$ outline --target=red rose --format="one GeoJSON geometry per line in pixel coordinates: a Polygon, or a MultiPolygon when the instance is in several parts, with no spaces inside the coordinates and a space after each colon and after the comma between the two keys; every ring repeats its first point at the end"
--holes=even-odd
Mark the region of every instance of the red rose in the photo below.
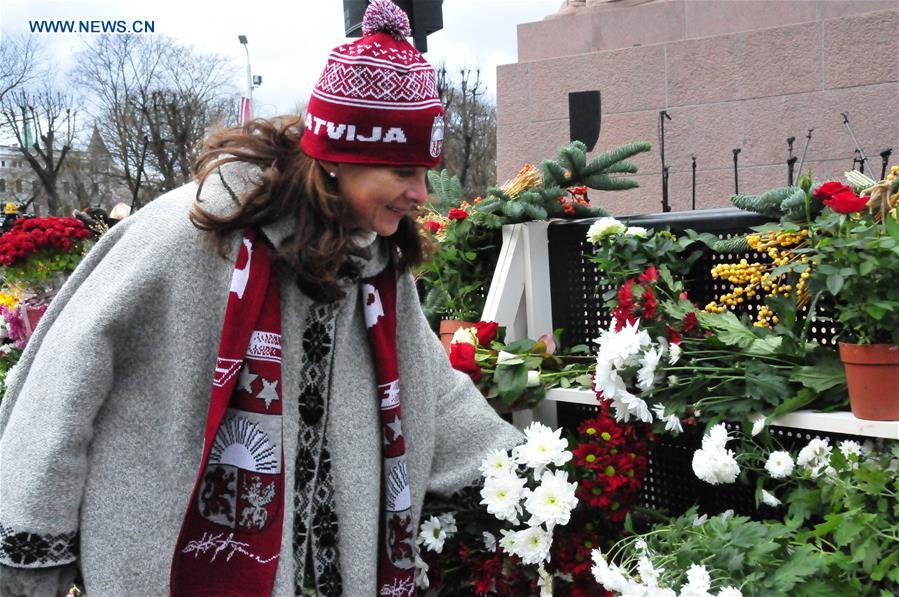
{"type": "Polygon", "coordinates": [[[486,347],[496,336],[499,328],[498,323],[491,321],[480,321],[475,324],[477,338],[479,345],[486,347]]]}
{"type": "Polygon", "coordinates": [[[859,197],[850,190],[840,192],[833,195],[823,201],[826,206],[839,213],[845,214],[849,214],[857,212],[865,208],[869,199],[868,197],[859,197]]]}
{"type": "Polygon", "coordinates": [[[813,197],[821,201],[825,201],[834,195],[845,191],[852,192],[852,188],[843,183],[836,181],[830,181],[819,186],[813,193],[813,197]]]}
{"type": "Polygon", "coordinates": [[[468,217],[468,213],[464,210],[455,208],[449,210],[448,217],[451,220],[463,220],[468,217]]]}
{"type": "Polygon", "coordinates": [[[436,234],[440,229],[440,224],[433,220],[428,220],[423,223],[423,228],[432,234],[436,234]]]}
{"type": "Polygon", "coordinates": [[[450,360],[452,367],[469,375],[474,382],[479,381],[482,375],[481,368],[475,363],[475,346],[467,343],[458,342],[451,345],[450,360]]]}

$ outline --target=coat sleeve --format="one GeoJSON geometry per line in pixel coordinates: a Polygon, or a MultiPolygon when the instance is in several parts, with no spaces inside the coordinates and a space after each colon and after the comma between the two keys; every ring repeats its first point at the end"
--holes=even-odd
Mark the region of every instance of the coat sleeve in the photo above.
{"type": "Polygon", "coordinates": [[[430,328],[422,312],[411,276],[403,276],[400,280],[400,298],[413,304],[410,315],[415,332],[425,337],[426,353],[423,357],[430,371],[430,387],[438,392],[436,410],[437,419],[433,458],[428,490],[446,497],[480,480],[479,465],[488,453],[495,449],[508,449],[523,441],[523,434],[512,425],[499,417],[467,375],[452,368],[440,341],[430,328]]]}
{"type": "Polygon", "coordinates": [[[113,384],[115,352],[128,349],[123,344],[124,333],[140,321],[140,304],[163,286],[158,266],[146,264],[159,261],[157,244],[128,235],[130,218],[112,228],[89,252],[50,305],[15,368],[9,373],[6,393],[0,406],[0,562],[1,566],[35,570],[35,574],[13,575],[8,568],[2,570],[5,584],[20,581],[35,588],[60,572],[56,568],[77,561],[79,510],[88,469],[87,454],[92,437],[93,423],[113,384]],[[47,569],[47,578],[39,578],[36,569],[47,569]]]}

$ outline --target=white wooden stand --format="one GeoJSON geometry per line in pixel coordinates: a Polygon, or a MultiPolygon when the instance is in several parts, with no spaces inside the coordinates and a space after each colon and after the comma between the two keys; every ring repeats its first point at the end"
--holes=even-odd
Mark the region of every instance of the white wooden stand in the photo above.
{"type": "MultiPolygon", "coordinates": [[[[481,319],[485,321],[496,321],[508,331],[505,340],[509,342],[526,337],[536,339],[553,330],[547,231],[549,223],[543,220],[521,224],[503,226],[503,243],[481,319]]],[[[858,419],[849,412],[821,413],[810,411],[798,411],[775,420],[772,425],[806,430],[899,440],[899,421],[869,421],[858,419]]],[[[514,424],[521,429],[535,419],[553,427],[558,426],[556,404],[560,402],[597,405],[594,392],[582,389],[554,389],[548,391],[545,399],[534,411],[519,411],[512,416],[514,424]]]]}

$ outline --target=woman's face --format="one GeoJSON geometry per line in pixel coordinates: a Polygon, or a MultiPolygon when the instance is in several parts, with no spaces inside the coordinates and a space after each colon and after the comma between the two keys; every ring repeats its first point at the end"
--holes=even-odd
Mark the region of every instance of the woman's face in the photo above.
{"type": "Polygon", "coordinates": [[[373,231],[382,236],[390,236],[395,233],[402,218],[409,214],[413,216],[427,198],[425,179],[427,169],[423,167],[389,166],[374,166],[348,163],[332,164],[322,163],[326,169],[337,174],[338,188],[341,196],[351,204],[356,218],[355,226],[367,231],[373,231]]]}

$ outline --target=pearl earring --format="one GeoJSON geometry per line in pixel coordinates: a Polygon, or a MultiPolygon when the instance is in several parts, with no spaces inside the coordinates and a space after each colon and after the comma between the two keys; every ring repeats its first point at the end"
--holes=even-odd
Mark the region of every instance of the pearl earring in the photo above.
{"type": "Polygon", "coordinates": [[[336,172],[331,171],[329,174],[330,178],[335,179],[337,178],[337,176],[336,172]]]}

